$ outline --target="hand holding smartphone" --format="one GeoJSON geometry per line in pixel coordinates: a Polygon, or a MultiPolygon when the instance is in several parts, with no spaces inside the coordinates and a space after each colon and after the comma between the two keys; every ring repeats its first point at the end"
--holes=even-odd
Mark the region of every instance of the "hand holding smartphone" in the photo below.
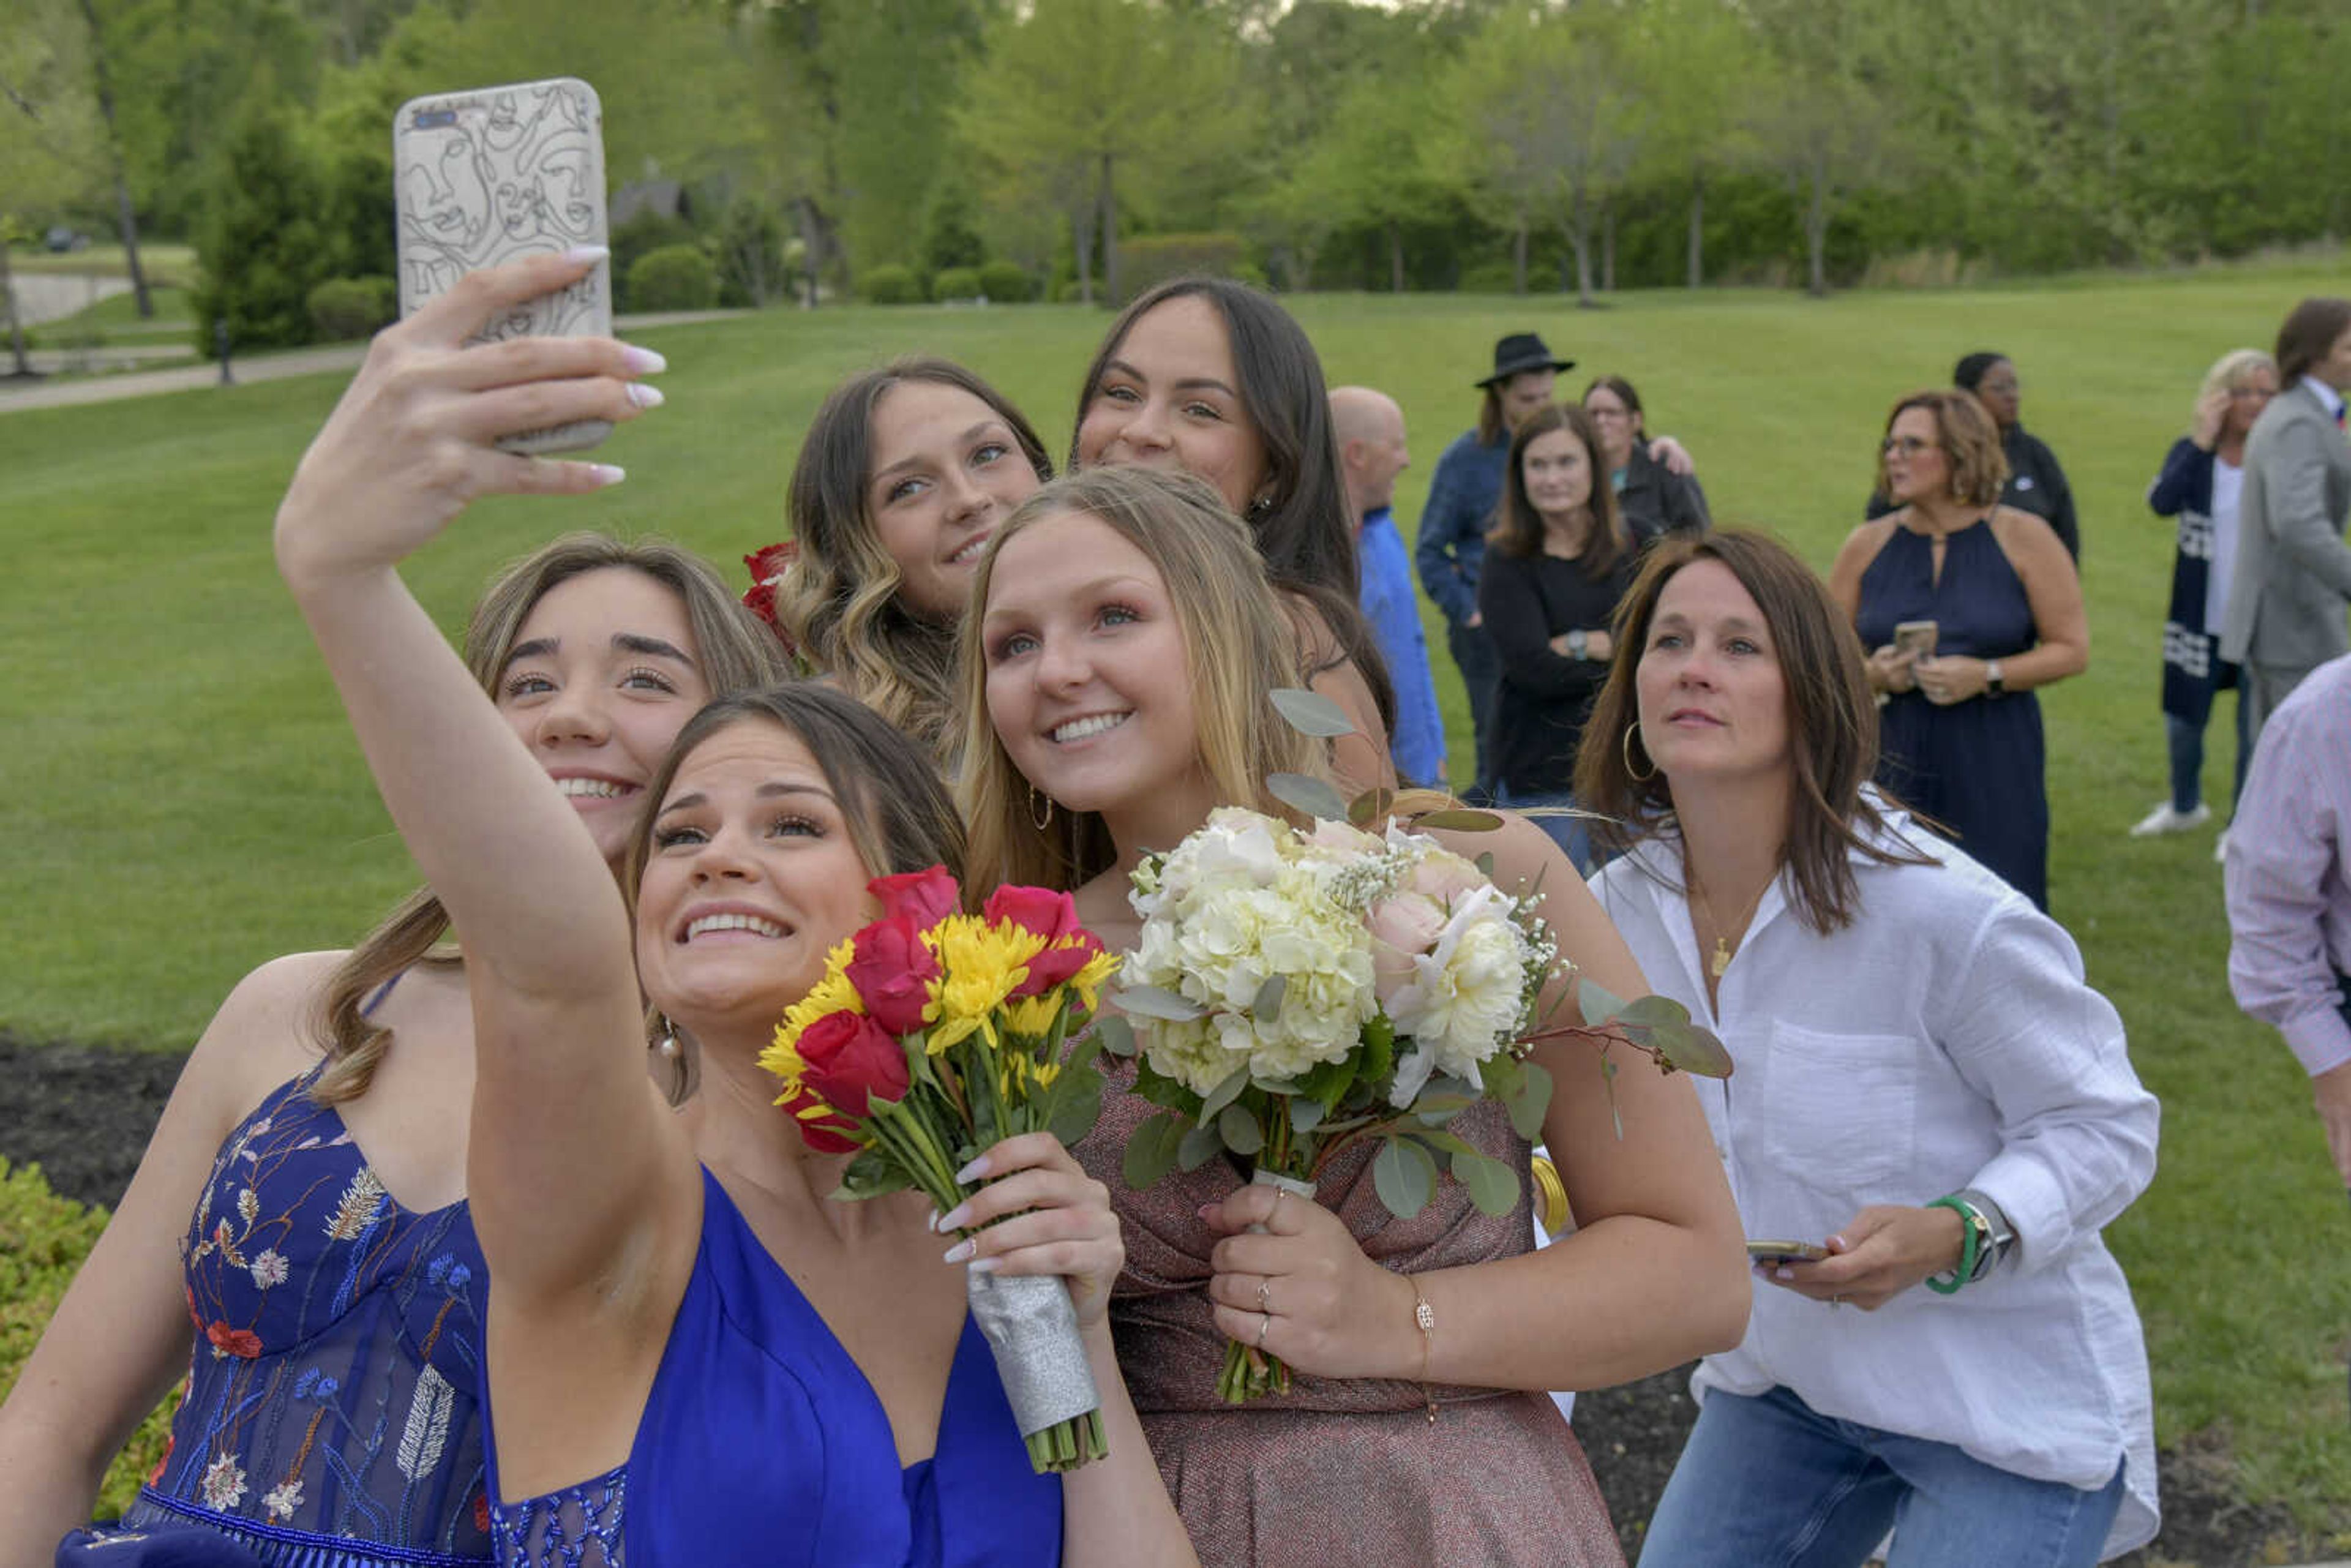
{"type": "Polygon", "coordinates": [[[1793,1240],[1768,1239],[1749,1239],[1746,1244],[1750,1261],[1774,1266],[1793,1262],[1819,1261],[1832,1256],[1826,1246],[1793,1240]]]}
{"type": "Polygon", "coordinates": [[[1914,662],[1932,659],[1936,653],[1939,625],[1934,619],[1899,622],[1895,629],[1894,644],[1897,651],[1909,654],[1914,662]]]}
{"type": "MultiPolygon", "coordinates": [[[[577,78],[560,78],[421,97],[402,105],[394,117],[393,141],[400,308],[404,319],[471,271],[609,240],[600,102],[592,88],[577,78]]],[[[520,336],[610,336],[612,329],[609,260],[568,287],[500,312],[471,342],[492,341],[520,336]]],[[[598,419],[507,435],[496,443],[503,450],[528,455],[580,450],[598,444],[611,430],[611,423],[598,419]]]]}

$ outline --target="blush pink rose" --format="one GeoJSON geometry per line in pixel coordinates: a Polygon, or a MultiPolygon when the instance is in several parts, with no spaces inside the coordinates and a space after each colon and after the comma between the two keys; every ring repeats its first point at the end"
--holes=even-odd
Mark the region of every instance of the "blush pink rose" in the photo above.
{"type": "Polygon", "coordinates": [[[1374,969],[1374,992],[1384,1006],[1395,992],[1413,979],[1414,959],[1429,952],[1445,928],[1447,917],[1446,906],[1428,896],[1407,889],[1376,903],[1367,915],[1374,969]]]}

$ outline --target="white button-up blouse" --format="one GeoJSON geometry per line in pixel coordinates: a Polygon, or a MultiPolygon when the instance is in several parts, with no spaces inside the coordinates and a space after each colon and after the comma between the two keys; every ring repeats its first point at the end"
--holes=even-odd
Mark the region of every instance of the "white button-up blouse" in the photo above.
{"type": "Polygon", "coordinates": [[[1717,1030],[1735,1061],[1729,1080],[1694,1080],[1750,1237],[1823,1240],[1870,1204],[1921,1205],[1967,1186],[1983,1191],[2004,1209],[2018,1239],[1995,1273],[1949,1296],[1914,1287],[1871,1312],[1831,1306],[1758,1281],[1749,1333],[1735,1351],[1705,1358],[1692,1380],[1696,1398],[1717,1387],[1752,1396],[1783,1385],[1823,1416],[1956,1446],[1978,1460],[2025,1477],[2098,1490],[2127,1457],[2126,1495],[2103,1554],[2111,1556],[2150,1540],[2158,1526],[2150,1386],[2142,1334],[2126,1281],[2099,1232],[2142,1192],[2154,1172],[2159,1107],[2135,1077],[2116,1010],[2085,983],[2080,953],[2063,928],[1960,852],[1889,812],[1889,826],[1938,863],[1886,865],[1855,852],[1859,917],[1842,932],[1820,936],[1788,904],[1785,877],[1767,890],[1709,1007],[1673,838],[1650,840],[1593,875],[1591,884],[1654,988],[1717,1030]]]}

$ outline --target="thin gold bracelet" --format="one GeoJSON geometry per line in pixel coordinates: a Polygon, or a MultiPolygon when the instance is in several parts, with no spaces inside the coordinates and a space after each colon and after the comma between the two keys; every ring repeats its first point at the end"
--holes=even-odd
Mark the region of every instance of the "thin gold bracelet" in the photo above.
{"type": "Polygon", "coordinates": [[[1422,1338],[1422,1352],[1420,1377],[1429,1423],[1432,1427],[1436,1424],[1438,1407],[1429,1385],[1429,1369],[1435,1323],[1435,1314],[1416,1279],[1406,1276],[1416,1296],[1415,1321],[1422,1338]]]}

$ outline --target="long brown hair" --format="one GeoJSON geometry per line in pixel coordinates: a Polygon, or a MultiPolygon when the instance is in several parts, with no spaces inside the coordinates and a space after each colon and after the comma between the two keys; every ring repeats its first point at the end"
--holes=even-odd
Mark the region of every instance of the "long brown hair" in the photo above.
{"type": "Polygon", "coordinates": [[[2281,325],[2274,350],[2282,391],[2290,389],[2325,358],[2346,330],[2351,330],[2351,300],[2329,297],[2311,297],[2299,302],[2281,325]]]}
{"type": "Polygon", "coordinates": [[[1596,843],[1617,852],[1672,827],[1671,782],[1647,756],[1638,731],[1637,674],[1663,588],[1677,573],[1698,560],[1715,560],[1730,570],[1761,612],[1784,685],[1792,779],[1782,854],[1801,919],[1823,936],[1852,923],[1859,894],[1851,857],[1856,851],[1883,863],[1925,863],[1929,856],[1883,848],[1886,824],[1876,790],[1865,789],[1878,758],[1878,717],[1858,636],[1817,576],[1783,544],[1761,532],[1733,529],[1696,536],[1669,535],[1653,545],[1614,618],[1615,658],[1584,728],[1574,778],[1578,802],[1599,816],[1590,828],[1596,843]],[[1635,756],[1649,771],[1635,773],[1635,756]]]}
{"type": "MultiPolygon", "coordinates": [[[[605,534],[582,532],[565,535],[501,571],[478,601],[464,638],[464,657],[484,691],[492,693],[531,612],[549,590],[570,579],[596,570],[625,567],[675,591],[685,611],[702,672],[713,694],[726,694],[783,681],[790,674],[784,651],[774,633],[745,607],[715,570],[695,553],[652,538],[628,544],[605,534]]],[[[447,915],[430,888],[420,888],[406,898],[342,958],[320,994],[314,1030],[329,1063],[312,1087],[313,1097],[322,1104],[340,1103],[364,1093],[393,1033],[362,1011],[380,988],[412,966],[457,964],[459,954],[443,944],[449,928],[447,915]]]]}
{"type": "Polygon", "coordinates": [[[777,587],[778,624],[843,689],[915,737],[944,763],[951,721],[956,626],[910,612],[900,601],[901,572],[878,538],[871,507],[873,413],[885,394],[905,382],[935,383],[966,392],[986,405],[1009,430],[1023,459],[1041,481],[1051,478],[1053,466],[1040,439],[1020,411],[980,377],[950,360],[911,356],[852,377],[833,389],[808,428],[788,490],[788,525],[801,549],[777,587]]]}
{"type": "Polygon", "coordinates": [[[1591,477],[1587,505],[1593,521],[1578,566],[1588,579],[1603,580],[1634,547],[1623,522],[1596,424],[1578,404],[1548,406],[1525,421],[1512,437],[1494,528],[1485,536],[1488,546],[1506,555],[1526,559],[1543,553],[1544,520],[1532,502],[1525,480],[1525,454],[1530,444],[1541,435],[1565,430],[1582,444],[1591,477]]]}

